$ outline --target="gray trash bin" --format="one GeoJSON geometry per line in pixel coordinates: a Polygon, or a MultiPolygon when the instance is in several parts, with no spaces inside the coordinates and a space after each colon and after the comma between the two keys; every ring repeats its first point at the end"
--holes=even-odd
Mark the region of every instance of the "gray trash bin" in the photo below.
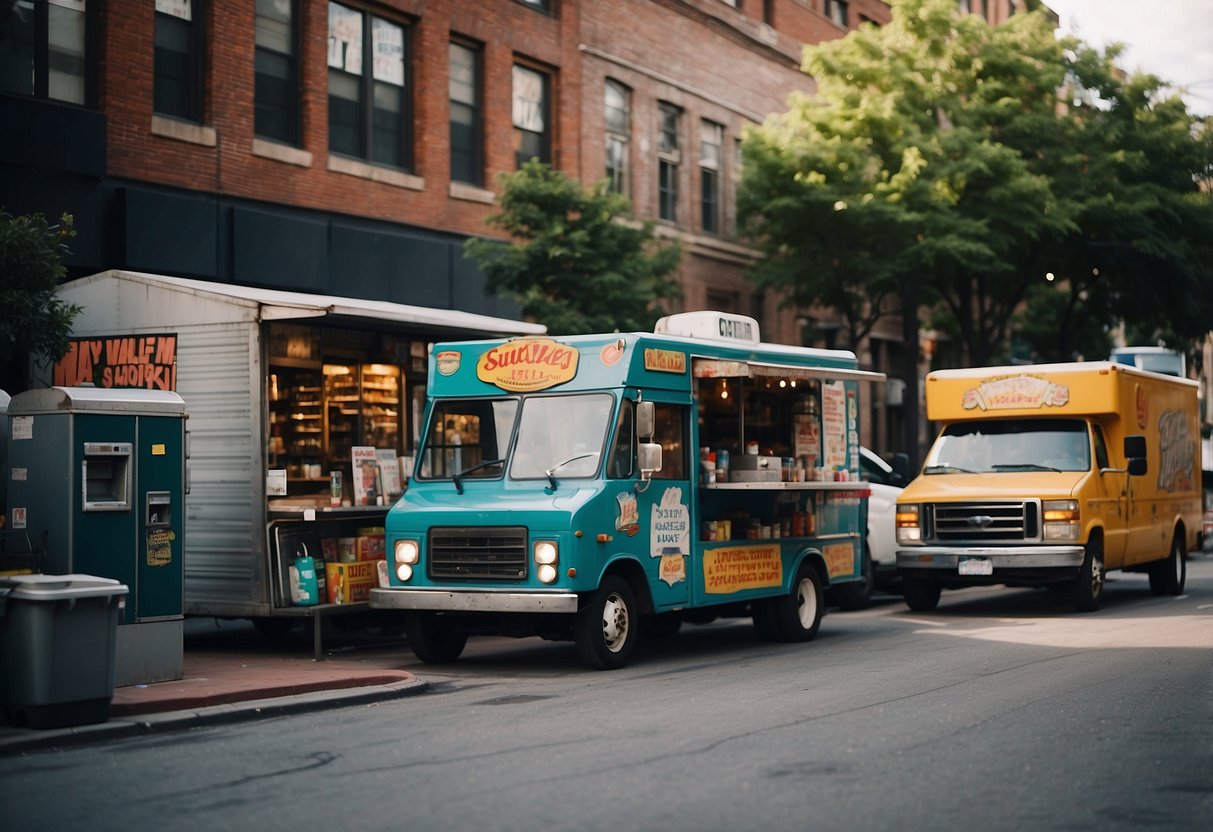
{"type": "Polygon", "coordinates": [[[31,574],[0,577],[0,714],[6,722],[20,727],[52,728],[108,721],[114,686],[116,639],[120,608],[129,588],[116,580],[80,574],[56,575],[31,574]]]}

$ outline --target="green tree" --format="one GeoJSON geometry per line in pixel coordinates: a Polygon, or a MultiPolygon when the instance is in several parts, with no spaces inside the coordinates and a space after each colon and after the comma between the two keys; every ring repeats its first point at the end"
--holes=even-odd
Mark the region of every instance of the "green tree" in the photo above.
{"type": "Polygon", "coordinates": [[[54,362],[67,352],[72,322],[80,310],[79,306],[67,303],[56,295],[56,287],[67,274],[61,260],[68,252],[66,241],[74,236],[73,219],[68,213],[62,216],[58,225],[49,225],[41,213],[14,216],[0,209],[0,306],[4,311],[0,319],[0,363],[9,392],[18,392],[28,387],[29,359],[39,356],[54,362]]]}
{"type": "Polygon", "coordinates": [[[516,172],[502,175],[501,210],[486,221],[510,234],[513,243],[474,238],[465,243],[465,253],[485,271],[489,291],[517,300],[527,318],[546,324],[552,334],[622,331],[648,331],[661,314],[660,301],[679,296],[680,289],[671,276],[681,256],[677,243],[658,244],[651,223],[637,223],[628,219],[629,202],[624,196],[607,191],[601,182],[588,190],[547,165],[532,159],[516,172]]]}
{"type": "MultiPolygon", "coordinates": [[[[885,27],[862,26],[843,39],[805,48],[804,68],[819,84],[815,97],[793,96],[787,111],[746,134],[739,211],[765,256],[753,273],[761,284],[782,287],[797,304],[815,301],[838,307],[857,334],[878,315],[903,310],[908,351],[903,374],[915,401],[919,315],[951,336],[954,363],[988,364],[1006,358],[1016,317],[1025,303],[1071,304],[1084,315],[1099,315],[1096,328],[1113,324],[1115,316],[1150,316],[1174,330],[1194,333],[1203,314],[1208,330],[1208,257],[1209,200],[1196,186],[1196,177],[1210,168],[1191,117],[1177,98],[1165,98],[1157,78],[1121,75],[1115,67],[1116,49],[1100,53],[1071,38],[1057,40],[1043,13],[1020,14],[995,27],[976,15],[960,15],[951,0],[893,0],[892,21],[885,27]],[[1039,291],[1049,272],[1072,298],[1058,298],[1039,291]],[[1165,291],[1146,297],[1159,278],[1174,281],[1165,291]]],[[[912,414],[907,426],[907,449],[913,450],[917,426],[912,414]]],[[[1064,341],[1049,348],[1054,354],[1075,348],[1064,341]]]]}

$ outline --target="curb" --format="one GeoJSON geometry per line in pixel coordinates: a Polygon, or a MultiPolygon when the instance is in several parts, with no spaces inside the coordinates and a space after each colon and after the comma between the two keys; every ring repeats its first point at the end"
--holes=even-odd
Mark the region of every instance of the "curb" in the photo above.
{"type": "Polygon", "coordinates": [[[30,729],[14,730],[11,736],[0,736],[0,756],[4,756],[83,745],[94,742],[182,730],[198,727],[238,723],[258,719],[385,701],[420,694],[428,689],[429,683],[418,678],[395,683],[321,691],[251,700],[184,710],[130,716],[95,724],[48,730],[30,729]]]}

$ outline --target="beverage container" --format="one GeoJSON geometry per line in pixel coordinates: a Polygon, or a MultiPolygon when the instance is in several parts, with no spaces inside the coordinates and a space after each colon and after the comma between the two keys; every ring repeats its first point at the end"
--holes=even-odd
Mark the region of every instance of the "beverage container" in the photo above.
{"type": "Polygon", "coordinates": [[[330,507],[340,507],[342,504],[343,480],[343,473],[337,469],[330,472],[330,507]]]}

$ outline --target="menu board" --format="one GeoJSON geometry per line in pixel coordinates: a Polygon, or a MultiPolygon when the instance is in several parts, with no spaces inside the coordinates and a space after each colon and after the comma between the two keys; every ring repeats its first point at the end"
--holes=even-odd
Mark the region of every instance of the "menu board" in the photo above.
{"type": "Polygon", "coordinates": [[[822,384],[822,433],[824,453],[824,466],[831,470],[845,468],[847,464],[847,399],[844,381],[830,381],[822,384]]]}

